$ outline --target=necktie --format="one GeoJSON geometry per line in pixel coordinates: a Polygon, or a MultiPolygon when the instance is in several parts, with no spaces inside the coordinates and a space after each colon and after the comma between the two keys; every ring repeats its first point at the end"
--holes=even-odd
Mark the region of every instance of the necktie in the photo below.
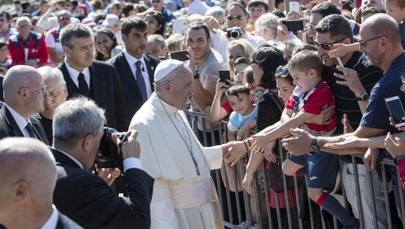
{"type": "Polygon", "coordinates": [[[36,138],[32,125],[30,122],[28,122],[25,128],[31,138],[36,138]]]}
{"type": "Polygon", "coordinates": [[[82,73],[80,73],[78,77],[79,85],[79,93],[83,95],[83,96],[90,97],[90,91],[87,83],[84,77],[84,74],[82,73]]]}
{"type": "Polygon", "coordinates": [[[143,78],[143,76],[141,70],[141,61],[137,61],[135,64],[136,68],[136,79],[138,86],[139,90],[140,90],[143,102],[145,102],[147,99],[147,95],[145,82],[143,78]]]}

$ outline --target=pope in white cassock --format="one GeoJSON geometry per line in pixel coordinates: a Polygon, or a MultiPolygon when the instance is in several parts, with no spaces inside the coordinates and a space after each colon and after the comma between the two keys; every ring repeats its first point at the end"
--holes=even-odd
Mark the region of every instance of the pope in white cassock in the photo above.
{"type": "Polygon", "coordinates": [[[151,208],[151,228],[162,229],[174,228],[189,229],[205,229],[224,228],[222,216],[218,199],[210,174],[210,169],[220,169],[223,159],[223,152],[227,152],[233,143],[206,148],[202,146],[190,127],[183,111],[193,92],[193,80],[192,71],[180,61],[174,60],[167,60],[161,62],[156,68],[154,77],[155,83],[155,91],[135,115],[131,121],[130,128],[138,130],[138,139],[142,152],[140,158],[144,170],[155,179],[151,208]]]}

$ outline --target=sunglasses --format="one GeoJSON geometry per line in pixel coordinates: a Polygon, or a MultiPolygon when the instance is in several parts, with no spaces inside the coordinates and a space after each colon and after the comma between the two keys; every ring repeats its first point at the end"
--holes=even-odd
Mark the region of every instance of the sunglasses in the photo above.
{"type": "Polygon", "coordinates": [[[159,0],[152,0],[152,3],[159,3],[161,1],[159,0]]]}
{"type": "Polygon", "coordinates": [[[235,16],[227,16],[226,19],[230,21],[236,18],[238,20],[242,20],[243,18],[243,16],[242,15],[238,15],[238,16],[233,17],[235,16]]]}
{"type": "Polygon", "coordinates": [[[370,41],[384,37],[385,36],[376,36],[378,37],[374,37],[369,39],[364,40],[360,40],[358,41],[360,45],[361,48],[365,48],[368,42],[370,42],[370,41]]]}
{"type": "Polygon", "coordinates": [[[68,17],[61,17],[63,16],[59,17],[59,20],[70,20],[72,18],[68,17]]]}
{"type": "Polygon", "coordinates": [[[276,69],[276,73],[277,75],[280,74],[284,76],[288,75],[289,74],[289,70],[288,70],[287,66],[280,66],[276,69]]]}
{"type": "Polygon", "coordinates": [[[344,39],[341,39],[335,42],[331,43],[319,43],[316,41],[314,41],[314,43],[317,48],[321,47],[322,49],[327,50],[327,51],[331,49],[331,48],[334,44],[342,42],[342,41],[347,38],[342,38],[344,39]]]}

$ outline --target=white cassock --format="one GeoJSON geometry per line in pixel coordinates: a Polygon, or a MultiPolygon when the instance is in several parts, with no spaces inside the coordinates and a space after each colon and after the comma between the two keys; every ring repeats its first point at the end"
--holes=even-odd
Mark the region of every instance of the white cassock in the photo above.
{"type": "Polygon", "coordinates": [[[205,229],[224,228],[223,221],[217,194],[210,175],[210,169],[219,169],[222,164],[222,151],[221,146],[217,146],[205,148],[200,143],[188,123],[185,113],[159,99],[155,92],[134,116],[129,127],[138,131],[138,140],[141,147],[141,154],[140,158],[144,170],[155,179],[151,207],[151,229],[205,229]]]}

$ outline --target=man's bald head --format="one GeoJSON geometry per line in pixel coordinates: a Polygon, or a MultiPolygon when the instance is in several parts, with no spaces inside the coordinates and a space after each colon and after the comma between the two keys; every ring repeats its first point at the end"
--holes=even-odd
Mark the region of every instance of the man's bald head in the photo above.
{"type": "Polygon", "coordinates": [[[380,13],[372,16],[368,18],[364,21],[362,25],[360,34],[367,33],[370,37],[385,36],[389,41],[390,39],[391,43],[397,45],[397,44],[401,45],[401,40],[399,28],[398,23],[390,16],[384,13],[380,13]]]}
{"type": "Polygon", "coordinates": [[[22,225],[31,225],[34,227],[43,224],[52,210],[52,197],[57,178],[55,160],[51,152],[45,144],[35,139],[18,137],[13,137],[0,140],[0,210],[0,222],[8,228],[23,228],[22,225]]]}
{"type": "Polygon", "coordinates": [[[44,102],[45,96],[47,92],[43,87],[44,85],[42,77],[38,70],[30,66],[22,65],[17,65],[9,69],[6,74],[3,81],[3,90],[4,102],[11,107],[23,117],[26,118],[44,110],[44,102]]]}
{"type": "Polygon", "coordinates": [[[55,160],[49,148],[43,143],[35,139],[19,137],[11,137],[0,140],[0,188],[14,184],[20,180],[24,180],[29,183],[32,190],[40,196],[48,196],[52,197],[52,193],[56,182],[56,169],[55,160]]]}

